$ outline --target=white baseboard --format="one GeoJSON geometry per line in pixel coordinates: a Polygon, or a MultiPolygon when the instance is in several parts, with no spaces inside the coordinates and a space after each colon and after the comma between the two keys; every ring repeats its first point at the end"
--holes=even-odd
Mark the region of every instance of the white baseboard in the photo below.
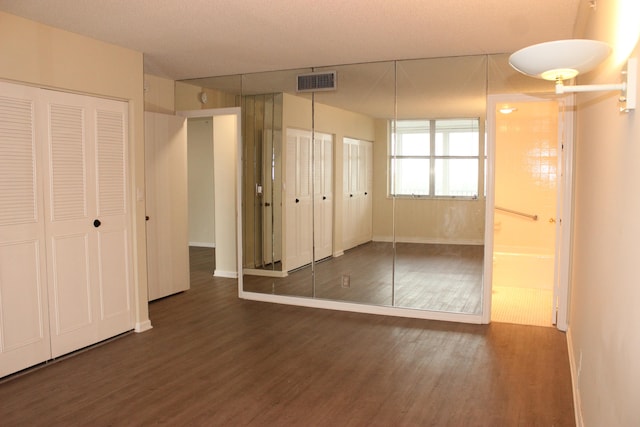
{"type": "Polygon", "coordinates": [[[574,352],[573,341],[570,326],[566,333],[571,376],[574,406],[576,425],[578,427],[584,427],[584,422],[582,418],[581,400],[578,385],[579,381],[578,366],[578,361],[576,360],[576,356],[574,352]]]}
{"type": "Polygon", "coordinates": [[[259,276],[268,277],[283,278],[288,276],[288,273],[285,271],[275,270],[257,269],[243,268],[243,274],[259,276]]]}
{"type": "Polygon", "coordinates": [[[146,320],[142,322],[136,322],[134,329],[135,333],[140,333],[145,332],[153,328],[151,324],[150,320],[146,320]]]}
{"type": "Polygon", "coordinates": [[[215,248],[216,246],[216,244],[215,243],[207,242],[189,242],[189,246],[198,247],[215,248]]]}
{"type": "Polygon", "coordinates": [[[237,279],[238,277],[238,273],[234,271],[224,271],[216,269],[214,272],[213,276],[216,277],[228,278],[237,279]]]}

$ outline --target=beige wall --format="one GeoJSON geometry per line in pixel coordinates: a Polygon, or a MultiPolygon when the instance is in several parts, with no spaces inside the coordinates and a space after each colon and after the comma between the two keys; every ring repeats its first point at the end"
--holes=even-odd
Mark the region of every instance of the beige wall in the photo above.
{"type": "Polygon", "coordinates": [[[237,210],[236,206],[237,198],[237,167],[238,159],[237,152],[241,137],[239,128],[240,112],[236,114],[213,115],[214,180],[215,184],[214,201],[216,208],[215,217],[216,257],[215,276],[237,278],[238,273],[237,254],[237,210]]]}
{"type": "MultiPolygon", "coordinates": [[[[574,223],[570,314],[569,323],[570,353],[574,360],[573,373],[584,426],[635,426],[640,425],[640,288],[640,276],[638,272],[640,229],[640,196],[638,190],[640,179],[640,122],[637,110],[628,114],[619,114],[616,92],[578,95],[574,223]]],[[[635,0],[613,0],[609,2],[599,1],[595,12],[583,4],[584,33],[577,31],[576,36],[608,41],[615,49],[612,58],[598,69],[578,79],[580,84],[618,82],[621,65],[616,60],[616,56],[626,56],[625,47],[636,43],[639,29],[640,11],[635,0]],[[635,35],[618,38],[617,33],[632,29],[635,35]]],[[[637,45],[632,57],[639,57],[637,45]]]]}
{"type": "Polygon", "coordinates": [[[213,137],[213,120],[210,116],[203,118],[189,118],[187,123],[188,135],[188,184],[189,226],[189,244],[193,246],[214,247],[215,241],[214,166],[213,137]]]}
{"type": "Polygon", "coordinates": [[[239,101],[235,95],[211,89],[207,89],[187,83],[175,81],[175,111],[183,111],[203,109],[226,108],[239,106],[239,101]],[[200,99],[200,93],[207,93],[207,102],[203,104],[200,99]]]}
{"type": "Polygon", "coordinates": [[[175,114],[175,82],[172,80],[148,74],[144,74],[144,111],[168,114],[175,114]]]}
{"type": "Polygon", "coordinates": [[[132,209],[134,264],[136,329],[148,328],[147,283],[145,226],[144,175],[143,57],[141,53],[126,49],[0,12],[0,79],[64,91],[81,93],[125,100],[129,102],[129,129],[131,180],[132,209]]]}

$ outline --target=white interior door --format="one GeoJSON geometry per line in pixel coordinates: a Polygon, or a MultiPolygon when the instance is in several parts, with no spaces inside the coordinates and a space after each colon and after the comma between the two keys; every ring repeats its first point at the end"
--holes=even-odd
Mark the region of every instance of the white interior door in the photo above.
{"type": "Polygon", "coordinates": [[[42,199],[42,181],[39,172],[41,164],[36,149],[35,116],[37,89],[0,82],[0,142],[0,187],[0,377],[44,361],[51,358],[47,306],[45,247],[45,236],[42,199]]]}
{"type": "Polygon", "coordinates": [[[145,160],[147,235],[148,288],[150,301],[190,289],[188,226],[187,149],[187,133],[186,118],[158,113],[145,112],[145,160]]]}

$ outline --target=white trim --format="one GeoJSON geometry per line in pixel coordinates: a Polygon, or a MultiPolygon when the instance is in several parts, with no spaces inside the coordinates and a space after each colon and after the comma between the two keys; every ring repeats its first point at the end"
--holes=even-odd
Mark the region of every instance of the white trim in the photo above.
{"type": "MultiPolygon", "coordinates": [[[[188,118],[211,117],[232,115],[236,116],[237,153],[236,166],[236,225],[236,265],[237,271],[230,271],[214,270],[214,277],[232,278],[237,279],[239,276],[238,272],[242,270],[242,212],[241,208],[242,180],[242,120],[241,107],[230,107],[228,108],[220,108],[196,110],[186,110],[176,111],[176,115],[184,116],[188,118]]],[[[238,279],[238,286],[241,287],[242,280],[238,279]]]]}
{"type": "Polygon", "coordinates": [[[239,295],[242,299],[314,308],[380,315],[431,320],[446,321],[462,323],[480,324],[482,319],[481,315],[431,311],[419,309],[415,309],[386,306],[380,306],[365,304],[299,297],[247,292],[241,290],[239,295]]]}
{"type": "Polygon", "coordinates": [[[140,333],[145,332],[153,328],[150,320],[146,320],[142,322],[136,322],[135,325],[134,330],[136,333],[140,333]]]}
{"type": "Polygon", "coordinates": [[[560,258],[560,264],[556,266],[554,289],[554,299],[557,303],[556,327],[562,331],[567,331],[568,325],[569,296],[572,237],[574,162],[574,151],[575,141],[574,137],[575,117],[575,97],[566,97],[564,128],[558,130],[564,134],[559,136],[563,136],[564,149],[560,150],[563,175],[560,180],[562,187],[558,189],[560,198],[557,209],[557,216],[560,220],[556,224],[556,232],[561,235],[557,237],[556,248],[556,258],[560,258]]]}
{"type": "Polygon", "coordinates": [[[485,192],[485,226],[484,249],[483,285],[482,312],[482,323],[487,324],[491,322],[492,287],[493,269],[494,213],[495,197],[495,110],[497,102],[494,97],[490,94],[487,98],[485,132],[487,140],[485,145],[486,149],[485,192]]]}
{"type": "Polygon", "coordinates": [[[287,271],[273,270],[261,269],[243,268],[243,274],[259,276],[268,277],[273,277],[280,278],[287,277],[288,275],[287,271]]]}
{"type": "Polygon", "coordinates": [[[186,110],[176,111],[176,115],[178,115],[189,118],[206,117],[218,116],[223,115],[235,115],[236,113],[239,117],[241,113],[241,107],[230,107],[228,108],[202,109],[203,110],[186,110]]]}
{"type": "Polygon", "coordinates": [[[574,348],[573,343],[572,332],[569,327],[566,333],[571,377],[574,407],[576,426],[579,427],[584,427],[584,422],[582,416],[581,400],[579,387],[579,379],[578,364],[576,360],[576,356],[573,350],[574,348]]]}
{"type": "Polygon", "coordinates": [[[237,279],[238,277],[238,273],[234,271],[227,271],[215,269],[214,272],[213,276],[216,277],[228,278],[237,279]]]}
{"type": "Polygon", "coordinates": [[[191,242],[191,241],[187,244],[191,247],[199,247],[214,248],[216,247],[215,243],[207,242],[191,242]]]}

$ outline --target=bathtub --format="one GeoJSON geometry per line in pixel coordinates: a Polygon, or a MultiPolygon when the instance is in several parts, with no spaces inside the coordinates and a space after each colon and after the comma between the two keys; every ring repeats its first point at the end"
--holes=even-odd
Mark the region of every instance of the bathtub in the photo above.
{"type": "Polygon", "coordinates": [[[504,248],[497,248],[500,250],[494,250],[493,257],[493,273],[492,286],[503,286],[551,290],[554,284],[554,254],[550,253],[540,253],[535,250],[531,250],[519,248],[514,249],[504,248]]]}

